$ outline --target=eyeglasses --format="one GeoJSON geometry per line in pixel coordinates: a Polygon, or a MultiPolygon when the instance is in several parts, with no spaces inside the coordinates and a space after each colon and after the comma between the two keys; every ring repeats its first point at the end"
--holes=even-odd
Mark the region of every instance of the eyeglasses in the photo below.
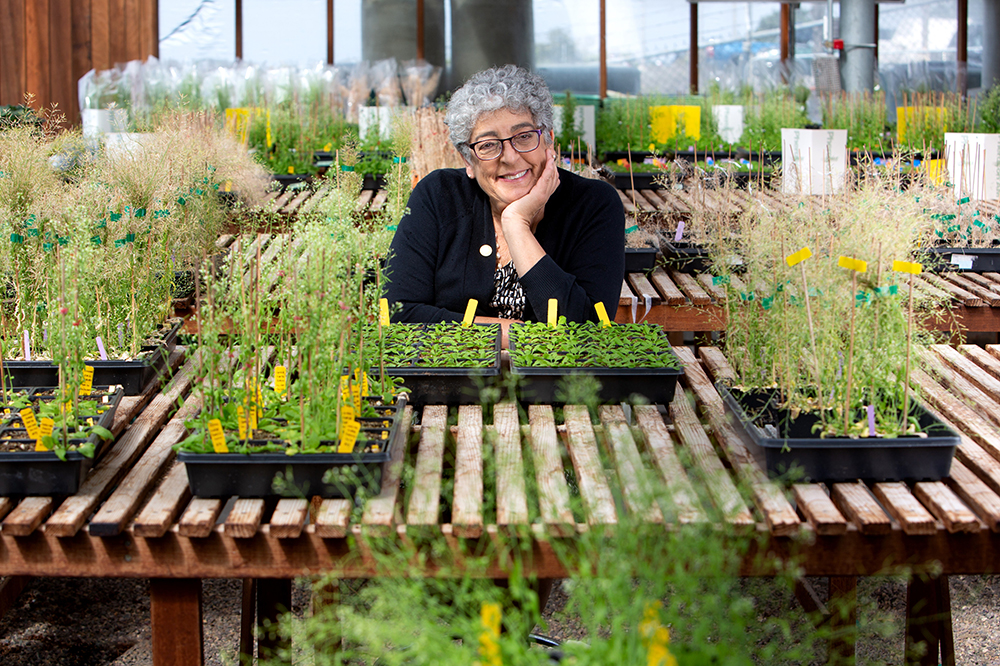
{"type": "Polygon", "coordinates": [[[523,153],[530,152],[536,149],[540,143],[540,138],[543,130],[537,129],[518,133],[511,137],[503,139],[487,139],[473,143],[467,144],[474,152],[479,159],[487,161],[497,159],[502,154],[504,142],[509,142],[516,152],[523,153]]]}

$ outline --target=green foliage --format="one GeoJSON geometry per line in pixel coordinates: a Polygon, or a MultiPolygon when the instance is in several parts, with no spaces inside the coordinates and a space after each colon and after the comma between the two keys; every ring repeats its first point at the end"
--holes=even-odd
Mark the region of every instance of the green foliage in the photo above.
{"type": "Polygon", "coordinates": [[[582,140],[584,134],[577,128],[575,115],[577,106],[575,98],[570,91],[566,91],[564,99],[562,103],[562,111],[561,126],[556,136],[556,143],[561,146],[566,150],[575,149],[578,141],[582,140]]]}
{"type": "Polygon", "coordinates": [[[775,90],[755,97],[750,105],[745,106],[744,131],[740,144],[755,151],[780,151],[782,146],[781,141],[781,128],[804,128],[808,122],[805,110],[804,102],[799,102],[786,90],[775,90]]]}
{"type": "Polygon", "coordinates": [[[902,101],[897,108],[897,116],[902,116],[898,130],[898,142],[901,147],[917,151],[944,150],[944,133],[949,132],[974,132],[976,109],[956,93],[938,93],[903,93],[901,97],[902,101]]]}
{"type": "Polygon", "coordinates": [[[679,362],[672,352],[668,341],[661,327],[641,324],[614,324],[606,328],[596,322],[568,322],[561,316],[557,326],[553,328],[544,323],[532,322],[511,325],[511,363],[523,367],[607,367],[612,368],[679,367],[679,362]]]}
{"type": "Polygon", "coordinates": [[[1000,133],[1000,85],[994,85],[986,92],[978,106],[981,120],[981,125],[980,130],[987,133],[1000,133]]]}
{"type": "Polygon", "coordinates": [[[882,152],[888,145],[886,134],[886,110],[884,93],[880,92],[874,94],[862,93],[843,93],[839,96],[827,95],[822,98],[823,125],[824,129],[847,129],[847,149],[852,150],[868,150],[882,152]]]}

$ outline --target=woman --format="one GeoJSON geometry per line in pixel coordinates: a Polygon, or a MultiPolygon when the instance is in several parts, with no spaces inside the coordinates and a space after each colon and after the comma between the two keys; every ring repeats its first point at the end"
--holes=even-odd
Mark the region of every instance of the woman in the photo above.
{"type": "Polygon", "coordinates": [[[611,185],[558,169],[554,149],[552,98],[543,78],[511,65],[477,73],[451,97],[445,119],[452,141],[466,162],[466,169],[440,169],[424,177],[414,189],[394,237],[388,267],[388,301],[399,304],[393,321],[430,322],[462,320],[469,298],[478,300],[475,322],[502,323],[505,332],[511,321],[546,320],[549,299],[557,298],[559,314],[572,321],[597,320],[595,304],[601,301],[611,317],[616,312],[624,268],[624,212],[619,196],[611,185]]]}

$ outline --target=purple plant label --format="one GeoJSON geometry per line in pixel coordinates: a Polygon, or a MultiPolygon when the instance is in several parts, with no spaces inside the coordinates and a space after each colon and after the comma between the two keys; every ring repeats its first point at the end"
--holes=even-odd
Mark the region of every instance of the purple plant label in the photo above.
{"type": "Polygon", "coordinates": [[[840,379],[842,375],[843,365],[843,359],[844,361],[843,353],[838,351],[839,360],[838,361],[838,367],[836,377],[838,379],[840,379]]]}
{"type": "Polygon", "coordinates": [[[28,331],[24,329],[23,336],[23,346],[24,356],[25,360],[29,361],[31,360],[30,349],[30,336],[28,331]]]}
{"type": "Polygon", "coordinates": [[[124,347],[124,325],[120,322],[117,327],[117,330],[119,342],[119,347],[122,348],[124,347]]]}
{"type": "Polygon", "coordinates": [[[683,234],[685,228],[685,224],[684,220],[680,220],[678,223],[675,235],[674,242],[679,242],[682,240],[683,234]]]}
{"type": "Polygon", "coordinates": [[[874,405],[868,405],[867,408],[868,423],[869,429],[869,436],[874,437],[876,436],[875,417],[875,409],[874,405]]]}
{"type": "Polygon", "coordinates": [[[98,347],[99,352],[101,360],[108,360],[107,354],[101,337],[97,336],[95,340],[98,347]]]}
{"type": "Polygon", "coordinates": [[[43,326],[43,344],[47,344],[47,326],[43,326]]]}

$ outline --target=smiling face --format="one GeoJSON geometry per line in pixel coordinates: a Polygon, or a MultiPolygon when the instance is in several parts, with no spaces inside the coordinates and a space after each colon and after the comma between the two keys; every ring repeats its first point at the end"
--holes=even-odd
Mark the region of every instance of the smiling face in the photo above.
{"type": "MultiPolygon", "coordinates": [[[[469,177],[475,179],[490,199],[493,212],[498,217],[507,205],[526,195],[538,180],[544,168],[547,140],[551,138],[544,136],[537,149],[524,153],[518,153],[507,140],[503,143],[501,156],[492,160],[481,160],[473,154],[466,167],[469,177]]],[[[518,113],[503,109],[480,117],[473,131],[469,143],[473,143],[491,138],[505,139],[527,130],[537,129],[528,110],[518,113]]]]}

